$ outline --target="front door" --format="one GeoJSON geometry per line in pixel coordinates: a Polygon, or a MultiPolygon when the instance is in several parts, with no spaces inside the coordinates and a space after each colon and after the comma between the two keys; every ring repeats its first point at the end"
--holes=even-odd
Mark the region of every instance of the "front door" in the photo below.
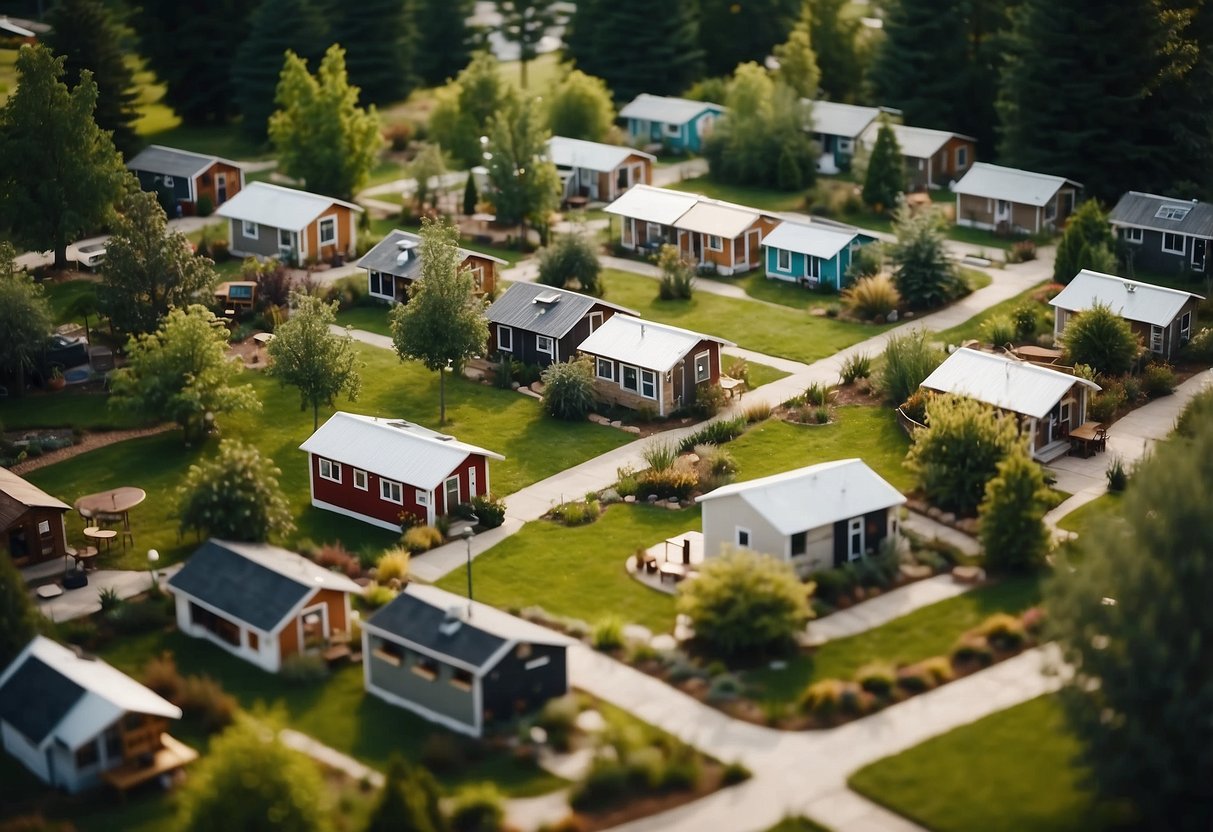
{"type": "Polygon", "coordinates": [[[216,189],[216,205],[222,205],[227,199],[226,174],[222,173],[217,173],[215,177],[216,189]]]}
{"type": "Polygon", "coordinates": [[[444,487],[445,505],[445,513],[449,514],[454,507],[460,504],[460,493],[459,480],[458,476],[453,476],[445,481],[444,487]]]}
{"type": "Polygon", "coordinates": [[[761,265],[761,255],[760,232],[758,229],[749,229],[746,234],[747,264],[751,269],[761,265]]]}
{"type": "Polygon", "coordinates": [[[855,560],[863,556],[864,552],[864,541],[865,533],[863,519],[862,517],[853,518],[848,521],[848,560],[855,560]]]}
{"type": "Polygon", "coordinates": [[[1194,238],[1191,261],[1193,271],[1198,272],[1205,272],[1207,249],[1209,243],[1207,240],[1194,238]]]}
{"type": "Polygon", "coordinates": [[[1011,217],[1011,203],[1006,200],[996,200],[996,204],[994,220],[996,224],[1004,222],[1009,222],[1011,217]]]}

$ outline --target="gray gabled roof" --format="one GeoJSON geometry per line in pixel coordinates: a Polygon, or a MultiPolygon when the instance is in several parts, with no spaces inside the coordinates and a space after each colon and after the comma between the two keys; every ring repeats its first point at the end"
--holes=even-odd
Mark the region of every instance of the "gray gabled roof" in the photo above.
{"type": "Polygon", "coordinates": [[[210,155],[206,155],[158,145],[150,145],[127,162],[126,167],[133,171],[142,171],[179,177],[191,178],[201,173],[216,162],[235,165],[235,163],[210,155]]]}
{"type": "Polygon", "coordinates": [[[34,746],[39,746],[85,694],[84,688],[58,672],[40,659],[30,656],[9,678],[0,689],[0,721],[7,723],[19,732],[34,746]]]}
{"type": "Polygon", "coordinates": [[[558,339],[564,336],[596,305],[606,306],[618,312],[634,316],[640,314],[633,310],[606,302],[597,298],[540,284],[515,283],[499,298],[490,305],[486,313],[487,318],[491,322],[558,339]]]}
{"type": "Polygon", "coordinates": [[[1213,239],[1213,204],[1167,197],[1143,192],[1129,191],[1124,194],[1109,215],[1109,222],[1116,226],[1134,227],[1187,235],[1207,239],[1213,239]],[[1163,208],[1188,209],[1183,219],[1168,219],[1158,216],[1163,208]]]}
{"type": "Polygon", "coordinates": [[[445,608],[429,603],[406,590],[368,620],[367,624],[387,635],[399,638],[425,650],[448,658],[459,664],[478,670],[487,670],[490,662],[499,658],[503,649],[511,640],[459,619],[445,608]]]}
{"type": "MultiPolygon", "coordinates": [[[[419,247],[421,239],[418,234],[394,229],[360,259],[356,265],[360,268],[415,280],[419,275],[420,262],[419,247]],[[411,250],[411,255],[406,258],[401,256],[405,249],[411,250]]],[[[502,265],[507,265],[507,261],[497,257],[470,249],[458,248],[461,259],[471,256],[487,259],[502,265]]]]}

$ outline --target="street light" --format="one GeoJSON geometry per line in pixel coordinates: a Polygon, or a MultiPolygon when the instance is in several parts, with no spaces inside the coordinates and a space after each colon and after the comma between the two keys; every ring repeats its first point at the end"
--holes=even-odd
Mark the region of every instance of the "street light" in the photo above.
{"type": "Polygon", "coordinates": [[[465,541],[467,558],[466,564],[467,576],[468,614],[468,619],[472,619],[473,597],[472,574],[472,562],[471,541],[475,534],[474,528],[479,519],[474,513],[468,519],[471,523],[463,529],[462,536],[465,541]]]}
{"type": "Polygon", "coordinates": [[[147,556],[151,577],[151,587],[154,592],[158,588],[155,565],[158,561],[160,556],[158,550],[154,549],[148,549],[147,556]]]}

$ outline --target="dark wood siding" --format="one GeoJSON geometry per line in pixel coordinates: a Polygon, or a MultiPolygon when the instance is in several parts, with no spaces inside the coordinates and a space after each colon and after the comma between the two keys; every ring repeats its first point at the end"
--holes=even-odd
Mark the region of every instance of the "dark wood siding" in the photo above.
{"type": "Polygon", "coordinates": [[[529,645],[529,655],[521,656],[517,647],[506,656],[483,679],[483,705],[486,724],[497,720],[507,720],[517,714],[535,710],[551,698],[561,696],[568,692],[568,678],[565,646],[555,645],[529,645]],[[548,661],[543,666],[528,670],[526,664],[546,657],[548,661]]]}
{"type": "Polygon", "coordinates": [[[1141,243],[1131,243],[1125,238],[1126,230],[1121,228],[1117,234],[1121,238],[1125,255],[1134,268],[1174,274],[1184,272],[1191,269],[1193,245],[1205,246],[1206,274],[1213,266],[1209,262],[1213,257],[1213,241],[1190,237],[1185,238],[1184,254],[1179,254],[1162,251],[1163,233],[1155,230],[1143,230],[1141,243]]]}

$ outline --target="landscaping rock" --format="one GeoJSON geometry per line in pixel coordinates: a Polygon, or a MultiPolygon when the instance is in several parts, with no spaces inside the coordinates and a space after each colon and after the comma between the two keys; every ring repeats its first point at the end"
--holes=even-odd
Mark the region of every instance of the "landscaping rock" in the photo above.
{"type": "Polygon", "coordinates": [[[697,464],[700,460],[699,455],[694,453],[688,453],[686,456],[687,461],[692,464],[697,464]]]}
{"type": "Polygon", "coordinates": [[[544,393],[545,385],[541,382],[536,381],[530,385],[530,389],[535,393],[541,395],[544,393]]]}
{"type": "Polygon", "coordinates": [[[662,652],[671,651],[677,648],[677,641],[672,634],[661,634],[653,637],[650,641],[650,647],[655,650],[662,652]]]}
{"type": "Polygon", "coordinates": [[[625,641],[633,642],[648,643],[652,638],[653,634],[650,629],[641,625],[632,623],[625,625],[622,629],[622,635],[625,641]]]}
{"type": "Polygon", "coordinates": [[[541,399],[540,395],[534,392],[530,389],[525,387],[520,387],[516,390],[518,392],[532,398],[537,399],[541,399]]]}
{"type": "Polygon", "coordinates": [[[606,721],[600,712],[591,708],[580,713],[576,718],[574,724],[577,729],[584,733],[601,733],[607,726],[606,721]]]}
{"type": "Polygon", "coordinates": [[[986,576],[985,570],[977,566],[955,566],[952,571],[952,576],[955,582],[966,584],[974,584],[979,583],[985,580],[986,576]]]}
{"type": "Polygon", "coordinates": [[[612,488],[607,488],[599,494],[600,501],[605,504],[609,504],[618,503],[621,498],[618,492],[612,488]]]}
{"type": "Polygon", "coordinates": [[[609,423],[611,427],[618,428],[623,428],[623,423],[619,420],[614,420],[609,423]]]}
{"type": "Polygon", "coordinates": [[[891,323],[896,322],[899,318],[899,312],[895,309],[888,313],[886,318],[887,322],[891,323]]]}
{"type": "Polygon", "coordinates": [[[623,498],[623,502],[627,504],[633,504],[637,501],[635,495],[628,495],[623,498]]]}
{"type": "Polygon", "coordinates": [[[927,509],[927,516],[933,519],[938,520],[942,517],[943,512],[938,507],[932,506],[927,509]]]}
{"type": "Polygon", "coordinates": [[[638,435],[642,432],[639,427],[629,425],[621,427],[623,431],[632,434],[638,435]]]}
{"type": "Polygon", "coordinates": [[[655,504],[659,499],[656,494],[651,494],[646,497],[646,501],[650,504],[655,504]]]}
{"type": "Polygon", "coordinates": [[[956,524],[957,520],[956,515],[950,512],[945,512],[940,515],[938,519],[942,523],[946,525],[953,526],[956,524]]]}
{"type": "Polygon", "coordinates": [[[517,382],[511,382],[511,389],[515,390],[519,389],[521,385],[517,382]]]}
{"type": "Polygon", "coordinates": [[[674,504],[679,504],[680,500],[676,497],[670,497],[672,498],[668,498],[668,502],[674,504]]]}
{"type": "Polygon", "coordinates": [[[828,313],[826,309],[823,307],[818,306],[811,309],[810,314],[815,317],[826,317],[828,313]]]}
{"type": "Polygon", "coordinates": [[[902,564],[900,567],[900,573],[909,580],[917,580],[930,577],[933,570],[928,566],[921,564],[902,564]]]}
{"type": "Polygon", "coordinates": [[[977,518],[965,518],[957,521],[956,528],[965,533],[974,536],[978,534],[980,530],[980,520],[977,518]]]}
{"type": "Polygon", "coordinates": [[[681,505],[676,499],[671,502],[667,502],[663,505],[669,510],[677,511],[682,509],[681,505]]]}
{"type": "Polygon", "coordinates": [[[588,420],[593,423],[605,426],[610,426],[610,420],[600,414],[592,413],[588,415],[588,420]]]}

